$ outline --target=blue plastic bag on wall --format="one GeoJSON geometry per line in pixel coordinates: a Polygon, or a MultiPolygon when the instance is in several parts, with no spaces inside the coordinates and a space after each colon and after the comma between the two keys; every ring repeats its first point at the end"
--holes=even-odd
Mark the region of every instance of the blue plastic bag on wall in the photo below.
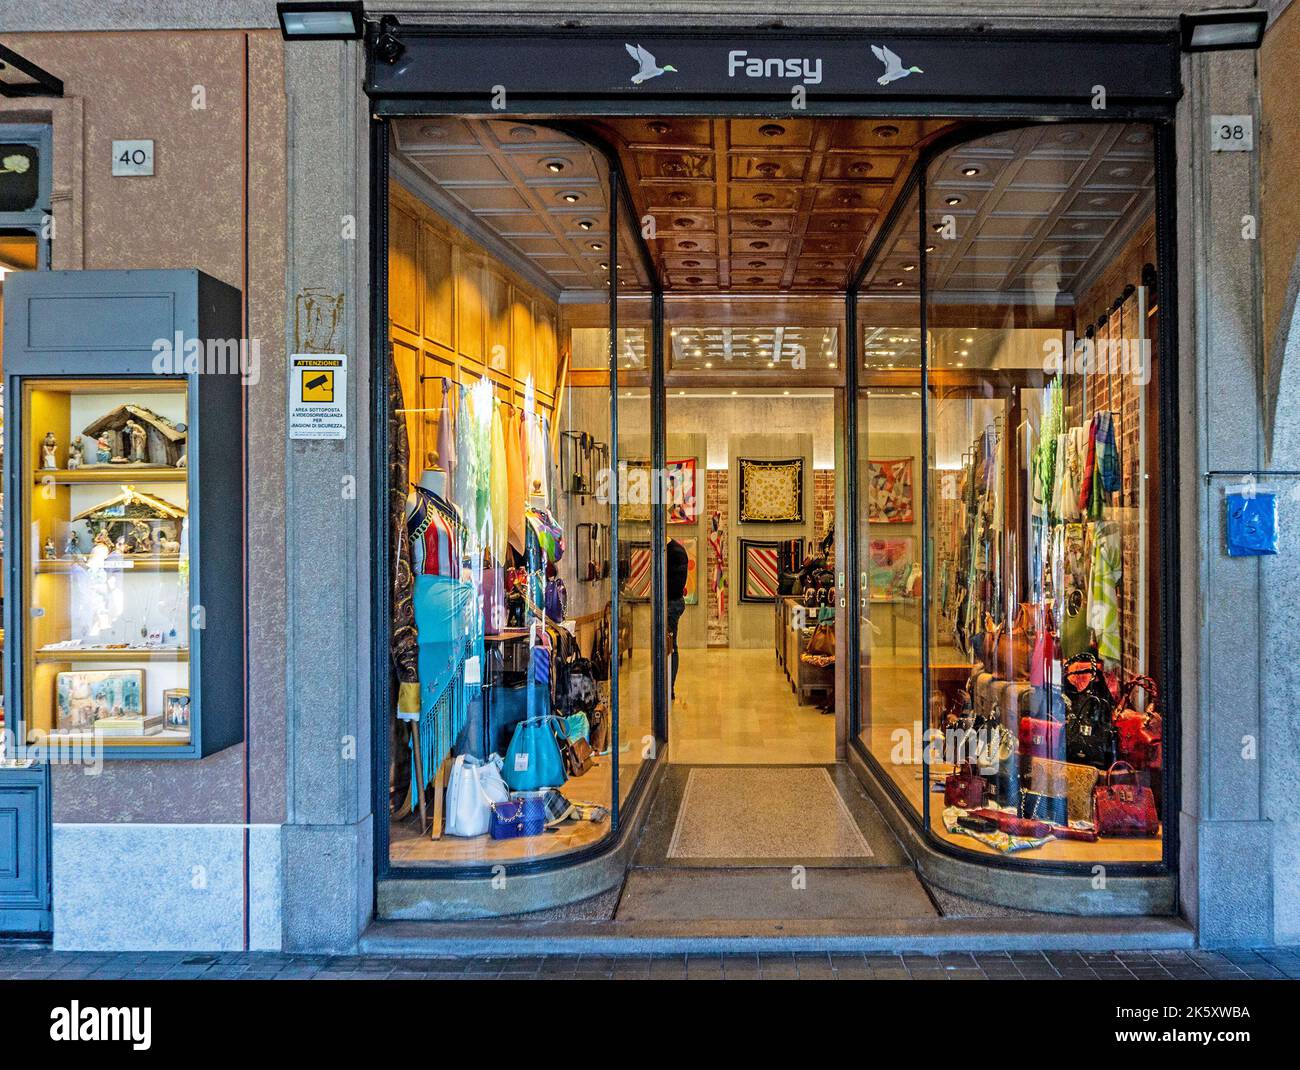
{"type": "Polygon", "coordinates": [[[1227,526],[1227,549],[1230,556],[1246,556],[1273,555],[1278,553],[1277,496],[1271,491],[1252,489],[1244,492],[1230,492],[1226,494],[1227,526]]]}

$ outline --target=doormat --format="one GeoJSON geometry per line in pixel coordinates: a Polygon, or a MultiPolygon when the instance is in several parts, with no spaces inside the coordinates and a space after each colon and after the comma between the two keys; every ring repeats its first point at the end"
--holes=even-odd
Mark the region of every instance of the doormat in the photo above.
{"type": "Polygon", "coordinates": [[[700,767],[690,771],[667,854],[669,859],[766,859],[791,862],[872,857],[872,851],[825,767],[700,767]]]}

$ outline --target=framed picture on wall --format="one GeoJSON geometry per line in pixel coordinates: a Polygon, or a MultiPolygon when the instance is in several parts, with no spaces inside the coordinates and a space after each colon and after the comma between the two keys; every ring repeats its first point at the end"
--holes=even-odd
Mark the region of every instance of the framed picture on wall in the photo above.
{"type": "Polygon", "coordinates": [[[650,523],[652,515],[652,506],[658,497],[664,500],[667,524],[696,524],[699,514],[699,489],[696,481],[697,463],[695,457],[666,461],[663,487],[655,487],[650,462],[646,460],[631,460],[626,463],[626,476],[619,489],[623,497],[620,503],[620,519],[627,522],[650,523]]]}
{"type": "Polygon", "coordinates": [[[803,495],[804,460],[800,458],[774,461],[740,458],[738,462],[739,472],[739,518],[740,522],[767,523],[800,523],[804,520],[803,495]]]}
{"type": "Polygon", "coordinates": [[[872,523],[911,523],[913,519],[913,495],[912,458],[906,458],[868,461],[869,486],[867,493],[868,521],[872,523]]]}
{"type": "Polygon", "coordinates": [[[650,542],[632,542],[629,547],[629,553],[622,579],[622,599],[628,602],[645,602],[650,600],[653,559],[650,542]]]}
{"type": "Polygon", "coordinates": [[[889,537],[869,540],[868,555],[869,590],[871,598],[882,599],[911,594],[908,588],[914,561],[914,540],[910,537],[889,537]]]}
{"type": "Polygon", "coordinates": [[[780,544],[776,541],[740,539],[741,587],[738,601],[748,603],[774,602],[777,596],[779,585],[778,561],[780,544]]]}
{"type": "Polygon", "coordinates": [[[667,461],[665,474],[666,486],[666,520],[668,524],[696,524],[699,514],[699,501],[696,477],[696,458],[667,461]]]}

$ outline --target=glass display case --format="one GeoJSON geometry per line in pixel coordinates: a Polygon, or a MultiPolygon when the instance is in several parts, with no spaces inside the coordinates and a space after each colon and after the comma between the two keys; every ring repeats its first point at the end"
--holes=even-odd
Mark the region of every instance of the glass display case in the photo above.
{"type": "Polygon", "coordinates": [[[155,271],[52,271],[17,273],[6,279],[4,372],[7,448],[4,458],[6,707],[15,739],[43,760],[36,747],[122,759],[203,758],[244,738],[245,661],[243,385],[258,373],[241,338],[239,291],[196,270],[155,271]]]}
{"type": "Polygon", "coordinates": [[[189,689],[189,539],[187,497],[187,387],[184,379],[134,379],[29,379],[22,387],[27,534],[23,567],[29,578],[25,591],[26,727],[58,739],[99,736],[105,746],[129,744],[163,747],[189,744],[191,736],[189,689]]]}

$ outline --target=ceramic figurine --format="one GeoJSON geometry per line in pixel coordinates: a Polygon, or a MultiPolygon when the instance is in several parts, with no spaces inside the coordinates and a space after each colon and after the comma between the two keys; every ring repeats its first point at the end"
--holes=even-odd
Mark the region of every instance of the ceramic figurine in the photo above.
{"type": "Polygon", "coordinates": [[[112,458],[112,453],[107,436],[101,434],[96,440],[96,463],[101,464],[106,464],[110,462],[112,458]]]}
{"type": "Polygon", "coordinates": [[[129,437],[130,445],[129,459],[131,463],[144,463],[146,459],[146,447],[147,433],[142,425],[134,420],[128,420],[123,427],[129,437]]]}
{"type": "Polygon", "coordinates": [[[57,446],[57,441],[53,432],[48,431],[42,442],[42,468],[49,470],[58,468],[56,452],[57,446]]]}
{"type": "Polygon", "coordinates": [[[114,551],[120,555],[126,555],[131,553],[131,548],[124,536],[120,536],[114,545],[114,551]]]}
{"type": "Polygon", "coordinates": [[[54,541],[52,537],[47,537],[44,546],[44,557],[48,560],[53,560],[57,559],[57,553],[54,541]]]}
{"type": "Polygon", "coordinates": [[[72,531],[65,542],[64,557],[74,557],[80,555],[81,551],[79,535],[76,531],[72,531]]]}
{"type": "Polygon", "coordinates": [[[84,446],[79,438],[73,440],[69,445],[68,450],[67,469],[71,471],[79,468],[82,463],[84,446]]]}

